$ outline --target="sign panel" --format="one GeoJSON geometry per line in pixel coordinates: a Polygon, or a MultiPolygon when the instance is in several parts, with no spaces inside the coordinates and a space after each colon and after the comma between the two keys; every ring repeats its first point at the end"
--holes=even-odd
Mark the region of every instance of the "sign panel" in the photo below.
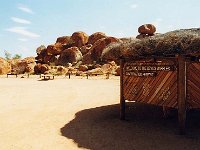
{"type": "Polygon", "coordinates": [[[124,67],[124,71],[126,76],[156,76],[156,73],[159,71],[173,71],[175,70],[175,66],[170,64],[154,63],[139,63],[133,62],[135,63],[126,63],[124,67]]]}

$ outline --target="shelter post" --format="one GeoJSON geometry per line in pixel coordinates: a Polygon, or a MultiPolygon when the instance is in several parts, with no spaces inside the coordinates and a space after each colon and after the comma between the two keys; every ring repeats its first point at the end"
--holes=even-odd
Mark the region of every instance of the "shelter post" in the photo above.
{"type": "Polygon", "coordinates": [[[186,60],[184,56],[180,55],[178,55],[178,85],[177,83],[178,87],[178,114],[179,126],[179,130],[180,134],[185,134],[185,130],[186,114],[186,60]]]}
{"type": "Polygon", "coordinates": [[[124,93],[123,80],[123,76],[124,72],[123,74],[124,63],[124,59],[120,59],[120,118],[121,120],[125,120],[125,104],[124,93]]]}

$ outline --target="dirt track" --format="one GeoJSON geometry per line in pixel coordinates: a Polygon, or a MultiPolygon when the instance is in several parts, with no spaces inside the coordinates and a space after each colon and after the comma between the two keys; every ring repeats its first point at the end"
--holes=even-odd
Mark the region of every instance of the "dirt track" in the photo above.
{"type": "Polygon", "coordinates": [[[163,119],[161,109],[157,107],[134,104],[130,103],[128,108],[127,115],[128,121],[119,121],[119,78],[114,77],[109,80],[102,79],[105,77],[85,79],[80,79],[73,77],[70,80],[66,78],[56,78],[55,80],[43,81],[38,81],[37,77],[25,78],[10,78],[0,77],[0,150],[58,150],[89,149],[100,150],[104,149],[109,150],[115,149],[150,150],[174,150],[178,149],[185,150],[189,149],[196,150],[200,150],[200,112],[191,113],[192,119],[188,119],[189,130],[187,136],[179,136],[177,133],[177,122],[174,116],[169,119],[163,119]]]}

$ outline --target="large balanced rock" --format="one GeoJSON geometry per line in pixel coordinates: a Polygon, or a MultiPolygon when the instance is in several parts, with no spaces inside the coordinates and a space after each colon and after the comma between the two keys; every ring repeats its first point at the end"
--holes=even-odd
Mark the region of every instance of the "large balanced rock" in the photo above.
{"type": "Polygon", "coordinates": [[[92,45],[97,41],[100,39],[105,38],[106,38],[106,37],[105,33],[99,32],[95,32],[97,33],[93,33],[93,34],[89,36],[88,43],[88,44],[92,44],[92,45]]]}
{"type": "Polygon", "coordinates": [[[110,44],[110,43],[119,42],[120,40],[114,37],[105,37],[107,38],[103,38],[94,43],[94,44],[91,49],[91,56],[94,61],[100,61],[100,58],[102,54],[103,49],[107,47],[106,46],[110,44]]]}
{"type": "Polygon", "coordinates": [[[5,59],[0,57],[0,74],[6,74],[11,71],[11,66],[5,59]]]}
{"type": "Polygon", "coordinates": [[[150,24],[143,24],[145,25],[141,25],[138,29],[138,31],[140,34],[144,34],[153,35],[155,33],[156,29],[156,27],[154,25],[150,24]]]}
{"type": "Polygon", "coordinates": [[[63,45],[60,43],[54,43],[56,44],[48,45],[47,48],[47,55],[59,55],[63,49],[63,45]]]}
{"type": "Polygon", "coordinates": [[[63,51],[58,59],[58,64],[60,65],[64,65],[64,66],[68,64],[69,63],[75,63],[81,60],[82,60],[82,54],[79,50],[78,47],[73,47],[69,48],[63,51]]]}
{"type": "Polygon", "coordinates": [[[74,32],[71,37],[71,39],[73,42],[73,46],[80,47],[81,47],[87,43],[88,41],[88,35],[84,32],[80,32],[82,31],[78,32],[74,32]]]}
{"type": "Polygon", "coordinates": [[[120,57],[127,57],[132,58],[130,57],[145,56],[150,56],[154,55],[158,56],[173,55],[179,54],[190,55],[200,55],[200,28],[194,28],[192,29],[187,29],[177,30],[165,33],[166,34],[161,34],[142,39],[141,40],[137,39],[133,40],[129,42],[125,42],[113,45],[111,45],[105,49],[104,50],[102,54],[102,59],[113,60],[119,60],[120,57]]]}

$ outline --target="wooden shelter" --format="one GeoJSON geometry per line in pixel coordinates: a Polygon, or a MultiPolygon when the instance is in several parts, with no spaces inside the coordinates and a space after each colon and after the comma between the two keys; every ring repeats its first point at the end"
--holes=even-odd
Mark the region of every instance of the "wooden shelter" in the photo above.
{"type": "Polygon", "coordinates": [[[185,129],[186,113],[187,109],[200,108],[200,66],[199,57],[195,56],[190,56],[178,54],[171,56],[163,56],[133,57],[130,58],[122,57],[120,63],[121,70],[120,83],[120,117],[122,120],[125,119],[125,108],[126,101],[133,101],[150,104],[166,107],[174,108],[178,109],[178,114],[180,134],[185,134],[185,129]]]}
{"type": "Polygon", "coordinates": [[[200,108],[200,60],[199,62],[200,54],[200,28],[192,28],[190,29],[183,29],[172,31],[162,34],[160,34],[142,39],[131,39],[127,41],[111,44],[102,52],[102,60],[115,60],[117,63],[120,59],[121,74],[120,78],[121,96],[120,104],[121,108],[120,115],[121,119],[125,119],[125,100],[133,101],[178,109],[178,114],[180,130],[180,133],[184,133],[185,129],[186,111],[187,109],[200,108]]]}

